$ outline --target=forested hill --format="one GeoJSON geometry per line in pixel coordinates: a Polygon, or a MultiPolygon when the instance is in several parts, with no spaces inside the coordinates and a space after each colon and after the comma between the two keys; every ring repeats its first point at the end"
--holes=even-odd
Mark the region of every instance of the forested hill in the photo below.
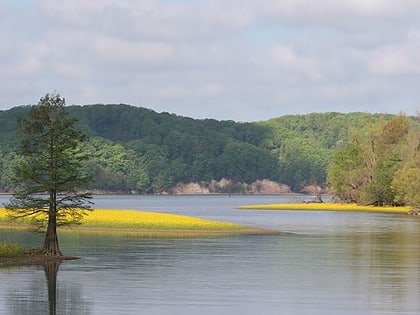
{"type": "Polygon", "coordinates": [[[170,135],[184,134],[196,137],[205,137],[216,134],[225,136],[253,144],[257,144],[262,141],[264,134],[264,128],[252,123],[237,123],[233,121],[219,121],[212,119],[199,120],[167,113],[158,113],[149,109],[120,104],[118,105],[104,105],[72,106],[68,108],[70,113],[78,119],[88,133],[122,143],[140,139],[146,142],[158,144],[162,144],[166,138],[170,135]]]}
{"type": "Polygon", "coordinates": [[[326,184],[326,173],[329,162],[330,163],[334,150],[343,146],[347,140],[349,133],[352,129],[359,129],[371,123],[377,122],[382,119],[389,119],[392,117],[387,115],[360,113],[337,113],[314,113],[303,115],[289,115],[276,118],[257,124],[268,130],[259,146],[265,149],[275,156],[278,162],[278,180],[290,186],[294,191],[298,191],[304,186],[310,184],[314,184],[322,186],[326,184]]]}
{"type": "MultiPolygon", "coordinates": [[[[296,116],[285,116],[258,123],[239,123],[231,121],[219,121],[211,119],[199,120],[166,113],[158,113],[148,109],[121,104],[107,105],[68,106],[69,113],[79,120],[78,126],[89,136],[85,149],[89,151],[92,157],[86,164],[86,169],[94,175],[95,180],[90,188],[108,190],[137,191],[143,193],[157,193],[170,190],[177,182],[200,182],[205,184],[225,178],[232,181],[232,185],[223,189],[232,192],[241,192],[245,187],[239,183],[251,183],[259,179],[268,179],[286,184],[296,191],[308,184],[325,184],[327,166],[331,159],[333,150],[345,141],[350,127],[362,126],[380,119],[380,115],[358,113],[344,114],[338,113],[312,114],[296,116]]],[[[12,187],[11,183],[13,164],[17,162],[16,152],[16,116],[26,116],[29,107],[17,107],[6,111],[0,111],[0,164],[1,168],[0,181],[0,189],[6,190],[12,187]]]]}

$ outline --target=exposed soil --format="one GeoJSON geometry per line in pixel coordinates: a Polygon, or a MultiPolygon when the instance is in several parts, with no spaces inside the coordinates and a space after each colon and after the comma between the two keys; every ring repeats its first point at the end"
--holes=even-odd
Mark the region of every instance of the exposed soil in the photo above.
{"type": "Polygon", "coordinates": [[[414,208],[408,212],[410,213],[408,214],[416,216],[420,216],[420,209],[418,208],[414,208]]]}
{"type": "Polygon", "coordinates": [[[182,195],[195,195],[218,194],[227,194],[231,193],[263,195],[272,194],[291,194],[292,192],[289,186],[265,179],[263,180],[258,180],[251,184],[247,184],[242,182],[234,182],[229,179],[223,178],[219,181],[201,182],[200,183],[194,182],[186,183],[180,182],[167,192],[171,194],[182,195]]]}

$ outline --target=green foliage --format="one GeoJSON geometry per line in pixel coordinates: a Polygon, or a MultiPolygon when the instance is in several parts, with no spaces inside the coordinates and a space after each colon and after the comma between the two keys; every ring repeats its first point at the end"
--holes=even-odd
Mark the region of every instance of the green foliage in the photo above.
{"type": "Polygon", "coordinates": [[[383,120],[352,132],[350,141],[341,149],[336,152],[328,169],[328,182],[333,193],[344,201],[358,202],[363,204],[390,205],[395,203],[406,204],[417,204],[417,194],[414,189],[419,186],[416,177],[410,174],[417,174],[419,164],[414,163],[419,147],[418,130],[412,119],[399,115],[387,120],[383,120]]]}
{"type": "Polygon", "coordinates": [[[277,157],[279,165],[279,173],[278,180],[290,186],[294,191],[298,191],[305,185],[311,184],[326,185],[327,169],[333,155],[334,150],[341,147],[347,140],[350,127],[354,127],[358,128],[370,122],[379,120],[379,115],[374,115],[359,113],[346,114],[338,113],[328,113],[322,114],[315,113],[306,115],[292,115],[280,117],[257,124],[271,131],[264,136],[260,145],[277,157]]]}
{"type": "Polygon", "coordinates": [[[212,120],[196,120],[165,113],[159,114],[150,110],[124,105],[94,105],[82,107],[71,107],[71,113],[79,118],[81,126],[89,126],[90,130],[89,134],[109,139],[113,142],[94,149],[96,153],[89,163],[89,168],[95,172],[95,188],[106,189],[132,190],[149,193],[167,191],[178,182],[203,181],[217,180],[226,177],[241,181],[250,182],[261,178],[276,179],[278,174],[276,158],[267,151],[256,146],[261,141],[265,128],[252,124],[241,124],[230,121],[223,122],[212,120]],[[118,156],[123,157],[124,163],[118,162],[118,156]],[[106,153],[117,149],[117,143],[119,152],[106,153]]]}
{"type": "Polygon", "coordinates": [[[10,258],[23,257],[25,253],[25,249],[20,245],[19,244],[11,243],[6,241],[2,241],[1,243],[0,241],[0,258],[10,258]]]}
{"type": "Polygon", "coordinates": [[[18,144],[16,135],[16,131],[18,128],[17,117],[22,117],[28,114],[30,107],[28,106],[22,106],[20,107],[16,107],[6,111],[0,111],[0,135],[1,133],[0,141],[0,145],[2,150],[7,153],[15,148],[18,144]]]}
{"type": "Polygon", "coordinates": [[[101,138],[95,137],[86,142],[83,149],[89,156],[89,160],[85,163],[86,173],[92,174],[94,178],[90,188],[98,188],[108,190],[125,190],[123,191],[136,190],[143,191],[148,184],[148,179],[144,169],[141,165],[140,159],[138,158],[133,150],[126,149],[123,145],[114,143],[112,141],[101,138]]]}
{"type": "Polygon", "coordinates": [[[14,179],[17,166],[22,162],[22,157],[13,151],[7,152],[2,152],[0,149],[0,190],[7,192],[12,191],[16,184],[14,179]]]}
{"type": "Polygon", "coordinates": [[[395,200],[397,203],[410,205],[420,210],[420,165],[417,166],[407,163],[404,167],[396,172],[392,182],[392,188],[395,193],[395,200]]]}
{"type": "Polygon", "coordinates": [[[394,174],[395,167],[397,163],[397,160],[385,159],[387,160],[379,160],[373,171],[373,173],[369,182],[367,182],[365,187],[363,187],[361,196],[360,201],[365,204],[372,204],[380,206],[388,205],[392,205],[394,200],[394,193],[391,187],[391,185],[394,174]]]}
{"type": "MultiPolygon", "coordinates": [[[[290,186],[293,190],[298,191],[307,184],[325,185],[327,181],[327,168],[333,157],[335,150],[343,148],[353,136],[349,129],[361,130],[365,126],[381,120],[387,121],[392,117],[359,113],[346,114],[332,113],[285,116],[258,123],[239,123],[232,121],[219,121],[212,119],[197,120],[166,113],[157,113],[152,110],[125,105],[99,105],[66,107],[71,116],[79,120],[74,125],[88,137],[83,149],[91,155],[90,159],[83,162],[85,172],[93,174],[94,180],[90,185],[90,189],[146,193],[156,193],[167,191],[179,182],[206,182],[228,178],[235,184],[239,182],[250,183],[258,179],[268,179],[281,182],[290,186]]],[[[8,123],[4,126],[0,125],[0,133],[3,144],[0,155],[0,168],[5,171],[0,174],[0,189],[7,190],[13,188],[10,179],[15,168],[13,155],[16,148],[13,135],[14,127],[13,123],[8,123]]],[[[17,114],[27,113],[31,107],[19,107],[8,111],[0,112],[0,121],[14,121],[17,114]]],[[[390,134],[388,142],[394,141],[390,134]]],[[[383,143],[384,148],[389,144],[383,143]]]]}
{"type": "Polygon", "coordinates": [[[417,128],[413,128],[409,131],[407,139],[407,149],[404,156],[403,162],[403,166],[395,172],[391,185],[395,195],[395,201],[398,203],[406,204],[418,209],[420,209],[420,136],[420,128],[418,125],[417,128]]]}
{"type": "Polygon", "coordinates": [[[18,160],[15,166],[14,180],[17,186],[14,196],[7,208],[11,217],[17,218],[25,216],[32,216],[36,222],[38,216],[42,218],[51,211],[57,211],[57,223],[60,225],[68,223],[77,223],[81,215],[76,211],[78,207],[84,208],[85,200],[90,197],[85,194],[80,194],[75,191],[81,187],[90,180],[90,176],[81,171],[82,163],[87,157],[80,150],[79,144],[83,139],[81,132],[73,128],[75,120],[68,117],[64,107],[64,99],[58,95],[47,95],[40,100],[39,104],[32,107],[27,118],[18,117],[20,142],[18,160]],[[63,195],[56,195],[63,192],[63,195]],[[43,194],[47,194],[46,198],[43,194]]]}
{"type": "Polygon", "coordinates": [[[90,207],[88,200],[91,195],[77,192],[90,180],[90,176],[83,172],[82,163],[87,157],[80,149],[80,144],[83,140],[83,134],[74,128],[75,120],[69,117],[65,107],[65,100],[58,95],[51,95],[47,94],[39,103],[31,108],[27,118],[18,118],[20,143],[19,152],[22,158],[16,168],[15,179],[18,186],[9,204],[5,204],[9,217],[16,219],[27,217],[31,218],[33,223],[42,226],[47,226],[47,232],[45,236],[44,249],[46,254],[53,255],[61,255],[56,234],[56,226],[68,224],[78,224],[90,207]]]}
{"type": "Polygon", "coordinates": [[[363,176],[364,172],[363,166],[362,155],[359,146],[355,141],[351,141],[342,149],[335,153],[328,169],[328,180],[329,186],[333,193],[341,198],[344,202],[357,202],[360,198],[360,188],[366,183],[367,178],[363,176]]]}

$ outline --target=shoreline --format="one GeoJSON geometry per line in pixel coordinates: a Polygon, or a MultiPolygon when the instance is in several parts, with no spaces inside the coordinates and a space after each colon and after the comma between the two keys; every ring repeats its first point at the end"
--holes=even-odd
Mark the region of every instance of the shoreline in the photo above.
{"type": "Polygon", "coordinates": [[[41,254],[28,254],[21,257],[0,257],[0,268],[31,266],[42,265],[50,263],[62,263],[63,261],[67,261],[80,259],[79,257],[67,256],[66,255],[60,256],[49,256],[41,254]]]}
{"type": "MultiPolygon", "coordinates": [[[[145,194],[137,193],[130,193],[125,191],[121,192],[117,191],[107,191],[101,192],[96,191],[92,192],[92,196],[279,196],[277,197],[286,196],[296,196],[309,197],[313,197],[313,195],[300,192],[295,192],[273,193],[228,193],[220,192],[198,193],[149,193],[151,194],[143,193],[145,194]]],[[[9,195],[11,196],[14,194],[11,192],[0,192],[0,196],[5,196],[9,195]]]]}
{"type": "MultiPolygon", "coordinates": [[[[109,234],[119,234],[150,237],[178,237],[182,236],[199,237],[223,236],[246,235],[275,235],[283,233],[277,230],[260,228],[256,228],[245,226],[240,229],[227,229],[223,230],[205,229],[186,229],[181,228],[175,229],[158,229],[136,228],[101,227],[85,226],[75,226],[73,227],[59,227],[57,232],[64,233],[69,233],[73,232],[84,233],[109,234]]],[[[31,232],[32,225],[21,223],[10,223],[0,222],[0,230],[14,230],[31,232]]]]}
{"type": "MultiPolygon", "coordinates": [[[[254,228],[245,226],[239,229],[213,230],[209,229],[159,229],[123,228],[78,226],[76,227],[60,227],[58,233],[70,233],[75,232],[79,233],[115,235],[125,236],[127,235],[135,237],[152,238],[206,238],[228,237],[244,235],[278,235],[283,234],[279,231],[260,228],[254,228]]],[[[30,250],[21,257],[0,257],[0,268],[8,268],[41,265],[46,265],[50,263],[61,263],[65,261],[80,259],[80,257],[66,256],[50,256],[39,253],[34,253],[30,250]]],[[[29,224],[0,222],[0,230],[7,230],[30,231],[31,225],[29,224]]]]}
{"type": "MultiPolygon", "coordinates": [[[[178,238],[211,237],[215,237],[241,235],[267,235],[280,234],[280,231],[254,227],[223,221],[205,219],[193,216],[189,216],[165,213],[161,212],[152,212],[137,210],[111,209],[96,209],[84,217],[80,225],[58,227],[59,233],[70,233],[74,232],[81,233],[110,234],[121,234],[153,238],[167,238],[171,237],[178,238]]],[[[14,222],[7,219],[5,209],[0,207],[0,229],[7,230],[18,230],[32,232],[36,228],[27,221],[14,222]]]]}

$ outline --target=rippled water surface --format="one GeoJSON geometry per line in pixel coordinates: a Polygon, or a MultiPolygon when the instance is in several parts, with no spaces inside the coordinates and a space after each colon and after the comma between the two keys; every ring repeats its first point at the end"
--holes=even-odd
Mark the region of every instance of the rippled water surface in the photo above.
{"type": "MultiPolygon", "coordinates": [[[[156,314],[420,314],[420,220],[409,216],[361,213],[307,212],[279,211],[242,211],[235,209],[239,205],[259,203],[292,202],[298,197],[239,197],[215,196],[205,197],[187,196],[181,197],[169,196],[151,197],[103,196],[95,199],[98,208],[120,208],[170,212],[224,220],[260,227],[276,229],[285,233],[267,236],[244,235],[228,237],[175,239],[171,238],[140,238],[127,235],[111,235],[79,233],[61,233],[60,238],[64,253],[78,256],[83,259],[61,263],[57,271],[51,267],[32,267],[0,269],[0,314],[156,314]]],[[[27,233],[0,231],[0,238],[24,242],[30,245],[39,243],[43,237],[27,233]]]]}

